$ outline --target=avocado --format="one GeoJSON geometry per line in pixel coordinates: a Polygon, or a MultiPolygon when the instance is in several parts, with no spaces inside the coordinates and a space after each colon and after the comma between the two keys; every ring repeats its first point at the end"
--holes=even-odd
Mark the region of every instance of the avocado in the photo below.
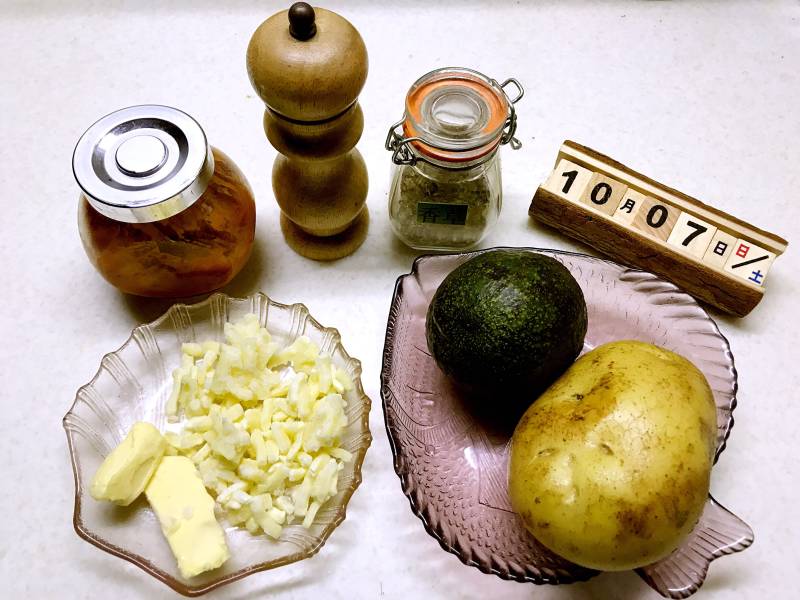
{"type": "Polygon", "coordinates": [[[499,249],[482,253],[458,266],[442,282],[429,305],[426,321],[426,334],[429,350],[442,371],[463,388],[481,394],[501,395],[503,404],[524,404],[523,410],[570,365],[581,351],[587,328],[587,309],[581,288],[567,268],[554,258],[531,251],[519,249],[499,249]]]}

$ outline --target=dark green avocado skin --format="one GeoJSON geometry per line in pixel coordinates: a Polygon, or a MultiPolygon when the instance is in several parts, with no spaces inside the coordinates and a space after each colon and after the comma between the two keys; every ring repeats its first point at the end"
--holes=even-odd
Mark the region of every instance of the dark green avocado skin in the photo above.
{"type": "Polygon", "coordinates": [[[429,349],[440,368],[458,384],[472,391],[482,393],[522,395],[526,398],[508,398],[509,403],[524,402],[528,404],[570,366],[580,352],[587,329],[587,310],[582,290],[567,268],[551,257],[526,250],[494,250],[476,256],[453,270],[440,285],[427,309],[426,336],[429,349]]]}

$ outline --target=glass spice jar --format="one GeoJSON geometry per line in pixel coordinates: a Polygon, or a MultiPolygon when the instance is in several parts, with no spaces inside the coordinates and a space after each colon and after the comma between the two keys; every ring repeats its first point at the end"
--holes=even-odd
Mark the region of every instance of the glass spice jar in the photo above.
{"type": "Polygon", "coordinates": [[[73,156],[73,169],[76,180],[83,191],[79,201],[79,231],[87,255],[103,277],[124,293],[152,297],[185,297],[210,292],[228,283],[244,266],[252,250],[255,228],[255,204],[252,192],[244,176],[230,158],[208,144],[204,131],[192,117],[174,108],[154,104],[126,108],[105,116],[89,128],[78,141],[73,156]]]}
{"type": "Polygon", "coordinates": [[[398,238],[410,247],[420,250],[461,250],[477,244],[497,221],[502,205],[502,186],[498,147],[509,142],[513,150],[522,146],[514,136],[517,123],[514,105],[522,98],[524,91],[517,79],[510,78],[501,84],[476,71],[463,68],[442,68],[424,75],[411,86],[406,97],[404,118],[390,128],[385,146],[391,152],[394,164],[389,195],[389,214],[392,227],[398,238]],[[516,87],[518,93],[512,100],[504,90],[510,83],[516,87]]]}

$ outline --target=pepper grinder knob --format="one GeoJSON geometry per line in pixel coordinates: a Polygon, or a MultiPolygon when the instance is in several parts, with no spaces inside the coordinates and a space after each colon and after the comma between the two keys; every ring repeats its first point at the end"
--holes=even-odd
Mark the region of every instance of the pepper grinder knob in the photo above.
{"type": "Polygon", "coordinates": [[[288,17],[290,25],[290,33],[293,38],[302,41],[308,40],[316,34],[315,15],[313,7],[309,4],[305,2],[296,2],[290,8],[288,12],[288,17]]]}

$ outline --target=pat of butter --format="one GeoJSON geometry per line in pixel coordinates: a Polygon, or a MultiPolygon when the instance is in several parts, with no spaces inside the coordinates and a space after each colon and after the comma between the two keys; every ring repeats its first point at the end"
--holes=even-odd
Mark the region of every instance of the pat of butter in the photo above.
{"type": "Polygon", "coordinates": [[[205,488],[197,469],[190,459],[182,456],[164,456],[145,491],[146,497],[157,515],[163,532],[175,556],[182,575],[188,578],[218,567],[230,557],[223,530],[217,521],[214,512],[214,501],[205,488]]]}
{"type": "Polygon", "coordinates": [[[95,500],[107,500],[123,506],[131,504],[144,490],[165,452],[167,445],[166,441],[156,427],[147,422],[136,422],[125,438],[104,460],[91,482],[90,493],[95,500]]]}

